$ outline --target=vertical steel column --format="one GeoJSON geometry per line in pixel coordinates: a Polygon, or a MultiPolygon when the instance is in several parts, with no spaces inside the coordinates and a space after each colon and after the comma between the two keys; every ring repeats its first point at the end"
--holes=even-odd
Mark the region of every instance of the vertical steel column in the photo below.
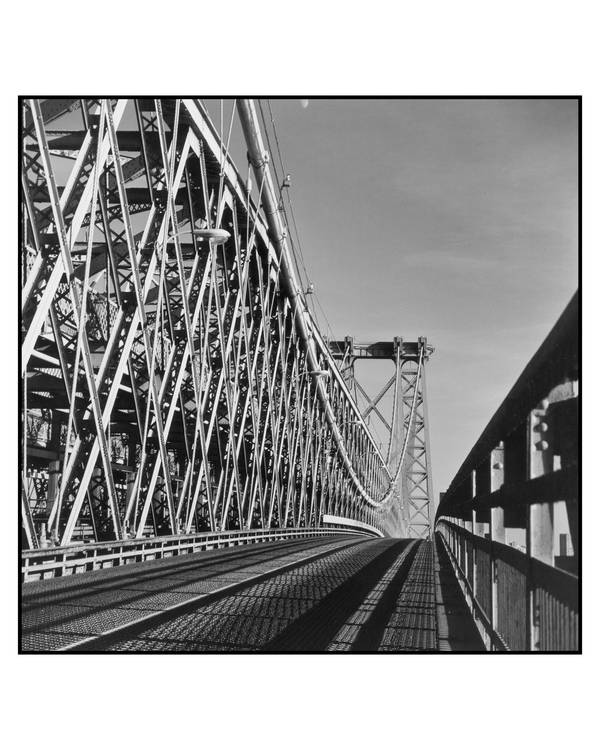
{"type": "Polygon", "coordinates": [[[433,530],[434,505],[431,481],[430,456],[427,417],[425,374],[425,365],[427,358],[427,346],[425,337],[419,337],[419,355],[421,359],[421,367],[415,369],[416,361],[412,358],[404,357],[402,372],[402,399],[404,406],[415,402],[412,425],[409,418],[404,421],[408,440],[403,472],[406,495],[403,500],[407,505],[409,513],[408,522],[408,536],[412,538],[430,538],[433,530]]]}

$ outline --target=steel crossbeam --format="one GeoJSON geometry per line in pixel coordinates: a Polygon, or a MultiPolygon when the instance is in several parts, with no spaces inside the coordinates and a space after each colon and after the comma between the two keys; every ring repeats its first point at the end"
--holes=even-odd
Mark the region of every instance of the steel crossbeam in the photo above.
{"type": "MultiPolygon", "coordinates": [[[[24,467],[21,498],[24,546],[28,547],[253,529],[320,528],[325,517],[341,518],[390,534],[397,533],[399,439],[383,456],[353,396],[346,371],[342,375],[309,310],[293,270],[292,251],[277,201],[253,105],[248,99],[235,102],[225,143],[199,99],[87,100],[23,101],[22,166],[22,327],[24,467]],[[229,138],[239,138],[249,153],[255,179],[250,186],[230,157],[229,138]],[[31,435],[27,426],[33,419],[46,426],[31,435]]],[[[401,424],[410,434],[408,452],[415,488],[425,487],[418,473],[427,468],[426,453],[419,453],[424,422],[422,376],[395,400],[398,414],[416,388],[415,418],[401,424]]],[[[397,415],[388,426],[397,431],[397,415]]]]}

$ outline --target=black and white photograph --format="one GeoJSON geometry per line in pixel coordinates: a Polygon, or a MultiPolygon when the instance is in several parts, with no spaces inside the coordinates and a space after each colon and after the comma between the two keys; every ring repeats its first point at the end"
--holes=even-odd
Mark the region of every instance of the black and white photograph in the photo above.
{"type": "Polygon", "coordinates": [[[578,254],[580,97],[206,98],[77,97],[21,98],[21,456],[20,652],[457,653],[579,651],[579,341],[578,254]]]}
{"type": "Polygon", "coordinates": [[[0,573],[4,607],[0,628],[3,745],[28,750],[366,750],[483,750],[593,748],[597,734],[598,506],[594,485],[598,420],[598,212],[600,105],[596,12],[586,0],[396,3],[275,2],[42,2],[8,5],[3,14],[0,138],[5,257],[0,294],[2,333],[0,460],[5,517],[0,573]]]}

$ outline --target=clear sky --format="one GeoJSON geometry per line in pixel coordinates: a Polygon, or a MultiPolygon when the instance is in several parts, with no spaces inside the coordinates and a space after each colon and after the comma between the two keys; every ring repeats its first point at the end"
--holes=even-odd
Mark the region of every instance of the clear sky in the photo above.
{"type": "MultiPolygon", "coordinates": [[[[335,336],[353,335],[360,340],[388,340],[397,334],[409,339],[424,334],[435,349],[427,373],[434,492],[444,491],[482,430],[577,288],[577,102],[568,100],[273,100],[271,101],[286,170],[292,174],[291,194],[307,269],[335,336]]],[[[359,375],[373,394],[386,375],[362,369],[359,375]]]]}

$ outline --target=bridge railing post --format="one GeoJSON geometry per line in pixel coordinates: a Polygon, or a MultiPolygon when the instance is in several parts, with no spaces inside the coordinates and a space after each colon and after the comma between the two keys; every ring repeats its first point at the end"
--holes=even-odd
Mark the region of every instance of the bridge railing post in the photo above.
{"type": "Polygon", "coordinates": [[[579,393],[578,298],[576,294],[514,385],[471,450],[447,491],[443,493],[438,510],[438,529],[450,526],[449,536],[458,535],[456,568],[473,596],[475,619],[482,617],[494,649],[517,651],[576,651],[579,647],[578,535],[579,507],[579,393]]]}
{"type": "MultiPolygon", "coordinates": [[[[554,563],[553,550],[554,525],[553,502],[531,502],[528,508],[526,542],[528,561],[528,589],[527,596],[528,618],[528,646],[530,650],[539,650],[540,628],[539,600],[532,559],[537,559],[550,565],[554,563]]],[[[533,479],[553,471],[553,454],[547,416],[548,401],[544,400],[529,414],[527,422],[528,479],[533,479]]]]}
{"type": "Polygon", "coordinates": [[[465,555],[465,574],[469,585],[473,588],[473,567],[474,547],[471,536],[473,532],[473,515],[471,511],[466,511],[466,517],[464,521],[464,529],[467,533],[464,535],[465,555]]]}
{"type": "MultiPolygon", "coordinates": [[[[479,531],[479,526],[477,520],[477,510],[472,505],[470,513],[470,526],[472,534],[471,541],[470,572],[470,582],[473,595],[476,598],[477,586],[478,583],[477,578],[478,574],[477,565],[477,549],[474,537],[479,531]]],[[[470,500],[473,501],[476,496],[477,490],[477,483],[476,470],[472,470],[470,477],[470,500]]]]}
{"type": "MultiPolygon", "coordinates": [[[[504,523],[504,507],[491,507],[490,512],[490,530],[489,539],[490,561],[491,616],[491,622],[494,632],[498,632],[499,626],[499,593],[498,589],[499,573],[499,562],[496,557],[494,549],[495,542],[505,544],[506,534],[504,523]]],[[[490,492],[500,489],[504,482],[504,446],[502,441],[491,453],[489,466],[490,476],[490,492]]],[[[492,644],[493,650],[496,645],[492,644]]]]}

